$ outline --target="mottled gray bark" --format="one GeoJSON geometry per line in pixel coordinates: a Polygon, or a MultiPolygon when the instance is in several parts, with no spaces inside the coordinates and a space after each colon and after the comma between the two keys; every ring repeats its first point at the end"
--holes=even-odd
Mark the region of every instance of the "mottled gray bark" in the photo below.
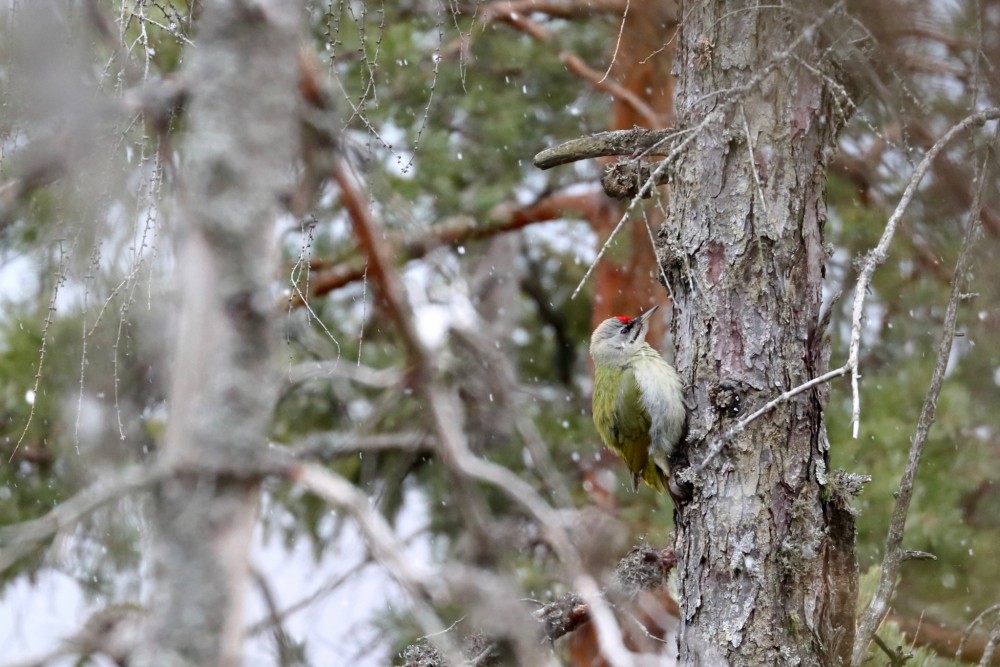
{"type": "MultiPolygon", "coordinates": [[[[807,5],[794,8],[697,1],[684,3],[678,40],[677,130],[701,126],[697,137],[679,157],[674,170],[670,220],[662,231],[659,258],[675,294],[676,365],[689,389],[692,406],[689,463],[701,463],[712,446],[740,418],[773,397],[826,371],[829,351],[819,324],[824,261],[825,173],[840,123],[823,70],[821,42],[833,13],[807,5]]],[[[692,499],[678,505],[677,551],[682,612],[680,665],[838,665],[848,659],[853,632],[856,577],[853,518],[828,469],[827,447],[822,415],[827,389],[821,386],[796,396],[750,424],[692,478],[692,499]]]]}
{"type": "MultiPolygon", "coordinates": [[[[274,296],[269,289],[277,268],[273,232],[279,209],[279,188],[289,188],[289,170],[296,144],[296,57],[304,23],[301,2],[228,0],[207,4],[184,71],[191,93],[179,186],[176,271],[181,308],[172,378],[169,421],[162,458],[169,464],[250,466],[263,451],[276,390],[271,347],[274,296]]],[[[152,554],[155,582],[143,644],[135,665],[240,665],[243,595],[247,585],[248,548],[257,510],[258,486],[254,477],[206,475],[176,476],[159,485],[154,496],[152,554]]]]}

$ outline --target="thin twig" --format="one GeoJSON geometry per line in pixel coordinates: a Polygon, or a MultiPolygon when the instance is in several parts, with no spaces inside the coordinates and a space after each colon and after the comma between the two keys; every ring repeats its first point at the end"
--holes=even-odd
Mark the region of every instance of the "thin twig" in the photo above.
{"type": "MultiPolygon", "coordinates": [[[[52,292],[41,331],[41,341],[33,387],[31,391],[32,401],[31,399],[28,415],[20,435],[13,448],[7,461],[8,464],[12,462],[20,446],[24,441],[31,427],[36,411],[37,403],[43,398],[39,390],[48,348],[51,327],[60,289],[66,278],[66,264],[68,260],[68,254],[62,248],[62,243],[59,244],[61,257],[59,267],[56,273],[52,292]]],[[[73,250],[79,237],[73,240],[73,250]]]]}
{"type": "MultiPolygon", "coordinates": [[[[963,655],[966,642],[968,641],[976,625],[983,621],[990,614],[1000,612],[1000,604],[989,607],[979,613],[976,617],[965,629],[961,635],[955,655],[959,658],[963,655]]],[[[997,622],[1000,623],[1000,616],[998,616],[997,622]]]]}
{"type": "Polygon", "coordinates": [[[260,594],[268,611],[268,617],[271,621],[270,626],[275,643],[279,667],[292,667],[299,663],[296,659],[296,646],[294,640],[284,627],[283,618],[278,614],[277,599],[271,586],[267,579],[259,569],[251,566],[250,571],[251,576],[258,588],[260,594]]]}
{"type": "Polygon", "coordinates": [[[163,465],[137,464],[103,477],[98,481],[55,507],[40,518],[0,528],[0,574],[5,571],[18,560],[34,549],[42,542],[52,537],[61,531],[71,529],[84,517],[103,506],[125,495],[147,489],[153,484],[172,475],[174,471],[163,465]]]}
{"type": "Polygon", "coordinates": [[[625,29],[628,12],[630,5],[629,0],[625,0],[625,6],[622,15],[618,33],[614,49],[607,69],[604,75],[600,80],[599,83],[603,83],[610,74],[618,55],[621,46],[622,38],[625,29]]]}
{"type": "Polygon", "coordinates": [[[845,365],[812,379],[789,390],[769,401],[760,408],[742,419],[730,428],[712,444],[703,460],[692,467],[687,475],[695,475],[699,473],[720,453],[727,443],[744,430],[751,422],[768,413],[779,405],[814,387],[844,375],[849,371],[849,367],[845,365]]]}
{"type": "MultiPolygon", "coordinates": [[[[249,626],[244,633],[246,637],[254,637],[270,629],[275,623],[280,622],[311,606],[323,598],[331,594],[366,568],[377,563],[373,558],[370,553],[366,553],[365,557],[346,570],[340,573],[303,598],[278,611],[270,610],[269,614],[249,626]]],[[[428,532],[428,528],[425,526],[400,539],[402,544],[407,547],[415,540],[428,532]]]]}
{"type": "MultiPolygon", "coordinates": [[[[861,324],[863,316],[865,297],[876,268],[885,261],[889,247],[898,224],[914,196],[923,178],[935,159],[953,139],[970,127],[981,125],[988,121],[1000,118],[1000,108],[991,108],[968,116],[943,135],[926,154],[915,170],[894,211],[887,222],[885,229],[878,243],[867,255],[858,278],[853,306],[849,356],[846,366],[850,369],[853,401],[852,414],[852,435],[856,440],[859,436],[860,415],[859,368],[859,355],[861,339],[861,324]]],[[[977,219],[979,218],[979,206],[974,206],[973,211],[977,219]]]]}
{"type": "Polygon", "coordinates": [[[994,624],[988,639],[982,656],[979,663],[980,667],[986,667],[992,664],[995,650],[998,643],[1000,643],[1000,618],[994,624]]]}
{"type": "Polygon", "coordinates": [[[414,615],[426,633],[434,636],[433,642],[451,664],[459,665],[463,663],[462,651],[445,631],[446,627],[434,610],[431,601],[444,602],[447,594],[442,578],[435,573],[434,569],[411,561],[407,556],[404,546],[384,517],[372,508],[366,495],[345,479],[316,464],[304,464],[296,468],[291,476],[294,481],[323,499],[351,515],[362,534],[373,557],[388,570],[393,577],[408,593],[412,602],[414,615]]]}
{"type": "Polygon", "coordinates": [[[906,655],[902,655],[890,647],[876,633],[872,639],[881,650],[885,653],[889,660],[890,667],[903,667],[910,656],[906,655]]]}
{"type": "MultiPolygon", "coordinates": [[[[980,187],[975,196],[953,276],[951,293],[946,310],[934,368],[910,449],[905,469],[898,488],[886,540],[878,587],[869,606],[858,625],[852,656],[852,667],[859,667],[867,654],[868,646],[880,621],[886,614],[903,557],[902,542],[915,479],[928,433],[935,420],[936,408],[952,348],[959,304],[962,300],[962,288],[971,258],[971,250],[980,228],[979,215],[983,187],[986,180],[986,161],[978,173],[980,187]]],[[[946,134],[927,155],[914,175],[883,236],[885,243],[880,242],[876,250],[871,253],[865,267],[869,278],[876,265],[884,260],[884,253],[891,235],[890,228],[894,228],[923,173],[936,153],[959,131],[987,113],[983,112],[969,117],[946,134]]],[[[859,296],[864,295],[859,283],[859,296]]]]}
{"type": "Polygon", "coordinates": [[[764,215],[765,220],[769,219],[768,209],[764,193],[762,187],[754,153],[754,149],[744,105],[740,103],[739,107],[745,134],[749,160],[749,168],[753,178],[764,215]]]}

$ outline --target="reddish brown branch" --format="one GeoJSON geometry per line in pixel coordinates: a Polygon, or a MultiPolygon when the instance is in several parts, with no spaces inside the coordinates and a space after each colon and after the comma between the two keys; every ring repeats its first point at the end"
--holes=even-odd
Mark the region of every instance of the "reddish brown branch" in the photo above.
{"type": "MultiPolygon", "coordinates": [[[[521,229],[533,224],[555,220],[574,214],[584,218],[588,218],[601,203],[601,193],[596,189],[584,192],[562,191],[548,194],[528,206],[519,207],[509,204],[498,207],[488,221],[483,222],[464,216],[443,221],[418,234],[388,235],[380,244],[389,247],[388,255],[397,261],[406,261],[424,256],[432,250],[445,245],[453,246],[521,229]]],[[[324,262],[315,260],[310,265],[315,271],[308,281],[308,291],[302,285],[302,293],[308,298],[322,296],[364,277],[369,256],[364,245],[359,248],[360,257],[338,264],[323,266],[324,262]]],[[[282,301],[281,308],[300,308],[306,301],[297,293],[288,302],[282,301]]]]}
{"type": "Polygon", "coordinates": [[[409,305],[400,282],[393,279],[394,273],[391,247],[384,238],[377,238],[374,231],[378,228],[372,216],[369,204],[352,170],[344,158],[338,157],[334,163],[332,174],[341,191],[341,201],[346,209],[359,245],[368,257],[368,269],[380,291],[381,296],[388,306],[387,311],[401,335],[409,357],[415,361],[422,359],[425,355],[409,311],[409,305]]]}
{"type": "MultiPolygon", "coordinates": [[[[546,14],[553,17],[573,19],[584,18],[600,14],[615,13],[624,15],[628,3],[618,0],[607,0],[591,2],[569,2],[523,0],[519,2],[497,2],[475,9],[475,15],[486,25],[496,22],[503,23],[529,36],[539,43],[555,45],[556,41],[550,32],[529,18],[532,14],[546,14]]],[[[601,72],[594,70],[577,55],[569,50],[557,49],[559,58],[568,71],[599,90],[630,106],[637,116],[642,118],[650,129],[659,129],[665,127],[665,122],[647,102],[640,96],[601,72]]],[[[470,47],[471,31],[457,42],[444,49],[445,54],[461,53],[467,54],[470,47]]]]}
{"type": "Polygon", "coordinates": [[[648,129],[662,129],[667,125],[662,118],[641,97],[592,68],[575,54],[564,50],[559,53],[560,60],[568,70],[590,84],[596,89],[605,92],[632,107],[633,111],[644,119],[648,129]]]}

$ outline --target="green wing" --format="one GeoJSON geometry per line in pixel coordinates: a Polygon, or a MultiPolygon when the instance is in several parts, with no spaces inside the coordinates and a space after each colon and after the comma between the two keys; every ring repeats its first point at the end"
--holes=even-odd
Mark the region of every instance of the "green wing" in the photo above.
{"type": "Polygon", "coordinates": [[[651,419],[640,398],[639,388],[631,368],[625,369],[597,370],[595,374],[594,395],[615,396],[615,400],[599,404],[595,401],[593,407],[594,422],[603,443],[622,457],[633,476],[633,484],[637,489],[640,478],[662,493],[665,476],[649,457],[651,419]]]}

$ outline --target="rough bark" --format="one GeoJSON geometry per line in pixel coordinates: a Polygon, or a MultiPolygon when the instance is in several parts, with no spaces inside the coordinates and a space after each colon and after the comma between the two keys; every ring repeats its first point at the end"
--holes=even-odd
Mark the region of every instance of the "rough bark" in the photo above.
{"type": "MultiPolygon", "coordinates": [[[[271,326],[274,298],[268,287],[277,267],[272,231],[279,212],[279,187],[289,186],[289,169],[296,141],[296,58],[303,22],[301,2],[258,1],[249,3],[232,0],[207,4],[185,74],[191,85],[190,130],[184,143],[185,168],[179,185],[181,213],[177,231],[177,273],[181,308],[173,371],[169,422],[162,456],[165,463],[239,466],[244,461],[250,468],[263,452],[278,379],[271,366],[271,326]]],[[[154,532],[151,555],[154,571],[154,590],[142,648],[134,665],[240,665],[243,595],[248,580],[247,553],[257,510],[258,484],[239,475],[221,476],[191,474],[170,479],[157,487],[152,508],[154,532]]]]}
{"type": "MultiPolygon", "coordinates": [[[[806,6],[790,11],[747,3],[715,3],[698,0],[684,3],[678,37],[677,128],[703,127],[675,164],[670,221],[660,232],[659,262],[671,281],[676,300],[674,323],[678,370],[688,387],[692,408],[687,458],[695,465],[735,421],[773,397],[826,371],[829,351],[818,325],[824,267],[825,173],[839,127],[826,77],[821,76],[822,9],[806,6]]],[[[682,615],[680,665],[839,665],[850,657],[856,587],[853,516],[828,472],[827,444],[822,413],[827,391],[822,387],[803,393],[750,424],[692,478],[692,499],[677,506],[677,544],[682,615]]]]}

